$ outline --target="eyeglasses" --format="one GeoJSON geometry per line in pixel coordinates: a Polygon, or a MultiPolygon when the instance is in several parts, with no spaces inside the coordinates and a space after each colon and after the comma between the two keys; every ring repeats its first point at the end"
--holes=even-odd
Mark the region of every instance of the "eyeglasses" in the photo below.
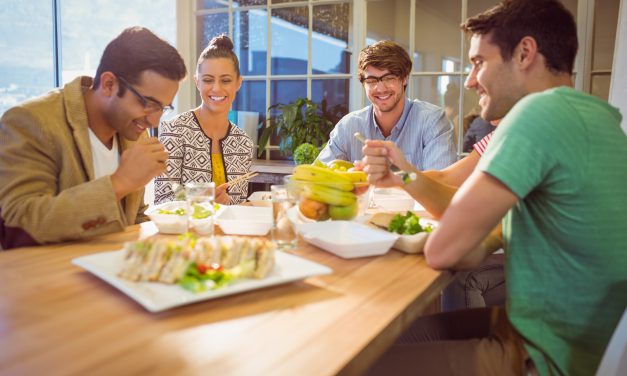
{"type": "Polygon", "coordinates": [[[158,101],[150,97],[146,97],[138,92],[131,84],[122,77],[118,76],[118,80],[135,95],[140,102],[143,106],[145,111],[150,113],[161,112],[165,114],[173,110],[174,109],[172,105],[163,105],[158,101]]]}
{"type": "Polygon", "coordinates": [[[378,82],[382,82],[385,87],[389,87],[392,86],[398,82],[399,78],[398,76],[392,73],[387,73],[380,77],[372,76],[366,77],[361,80],[364,85],[369,88],[375,88],[378,82]]]}

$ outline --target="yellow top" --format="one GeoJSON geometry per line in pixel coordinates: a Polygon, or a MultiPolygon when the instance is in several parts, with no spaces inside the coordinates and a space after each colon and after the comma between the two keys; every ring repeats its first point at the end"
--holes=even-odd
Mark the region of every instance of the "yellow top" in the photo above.
{"type": "Polygon", "coordinates": [[[225,171],[223,162],[222,155],[218,153],[214,153],[212,156],[212,179],[216,187],[226,182],[225,171]]]}

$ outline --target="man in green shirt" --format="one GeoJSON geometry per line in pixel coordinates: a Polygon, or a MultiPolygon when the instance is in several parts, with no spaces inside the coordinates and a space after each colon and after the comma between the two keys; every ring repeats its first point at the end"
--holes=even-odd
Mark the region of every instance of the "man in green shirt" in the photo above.
{"type": "Polygon", "coordinates": [[[576,27],[571,14],[556,0],[506,0],[495,7],[466,21],[461,27],[472,35],[469,53],[472,68],[465,87],[478,91],[483,118],[489,121],[504,116],[477,168],[459,189],[424,248],[428,264],[436,269],[466,269],[474,267],[500,244],[504,245],[506,257],[507,299],[506,312],[497,308],[442,314],[418,320],[372,370],[370,374],[541,374],[594,375],[613,331],[627,304],[627,168],[627,138],[620,127],[621,114],[604,101],[572,89],[571,73],[577,48],[576,27]],[[498,228],[502,218],[502,241],[498,228]]]}

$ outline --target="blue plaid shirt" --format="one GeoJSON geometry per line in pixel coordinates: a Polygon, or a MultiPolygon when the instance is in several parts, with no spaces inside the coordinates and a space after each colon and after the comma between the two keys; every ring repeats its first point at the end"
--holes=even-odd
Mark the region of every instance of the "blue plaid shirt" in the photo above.
{"type": "Polygon", "coordinates": [[[456,152],[454,143],[452,126],[446,117],[444,111],[440,108],[427,102],[416,100],[411,101],[405,97],[403,113],[389,136],[385,138],[376,122],[372,104],[360,110],[352,112],[342,118],[331,132],[328,144],[321,152],[318,158],[323,162],[327,163],[335,159],[353,161],[363,159],[361,142],[354,137],[354,132],[361,132],[367,139],[386,140],[393,141],[405,154],[406,159],[420,170],[439,169],[445,168],[456,161],[456,152]]]}

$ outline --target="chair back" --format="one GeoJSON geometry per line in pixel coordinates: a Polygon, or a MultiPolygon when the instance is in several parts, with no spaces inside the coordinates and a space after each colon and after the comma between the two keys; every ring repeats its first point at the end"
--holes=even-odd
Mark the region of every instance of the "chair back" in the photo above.
{"type": "Polygon", "coordinates": [[[627,375],[627,308],[623,314],[608,344],[596,374],[598,376],[612,376],[627,375]]]}

